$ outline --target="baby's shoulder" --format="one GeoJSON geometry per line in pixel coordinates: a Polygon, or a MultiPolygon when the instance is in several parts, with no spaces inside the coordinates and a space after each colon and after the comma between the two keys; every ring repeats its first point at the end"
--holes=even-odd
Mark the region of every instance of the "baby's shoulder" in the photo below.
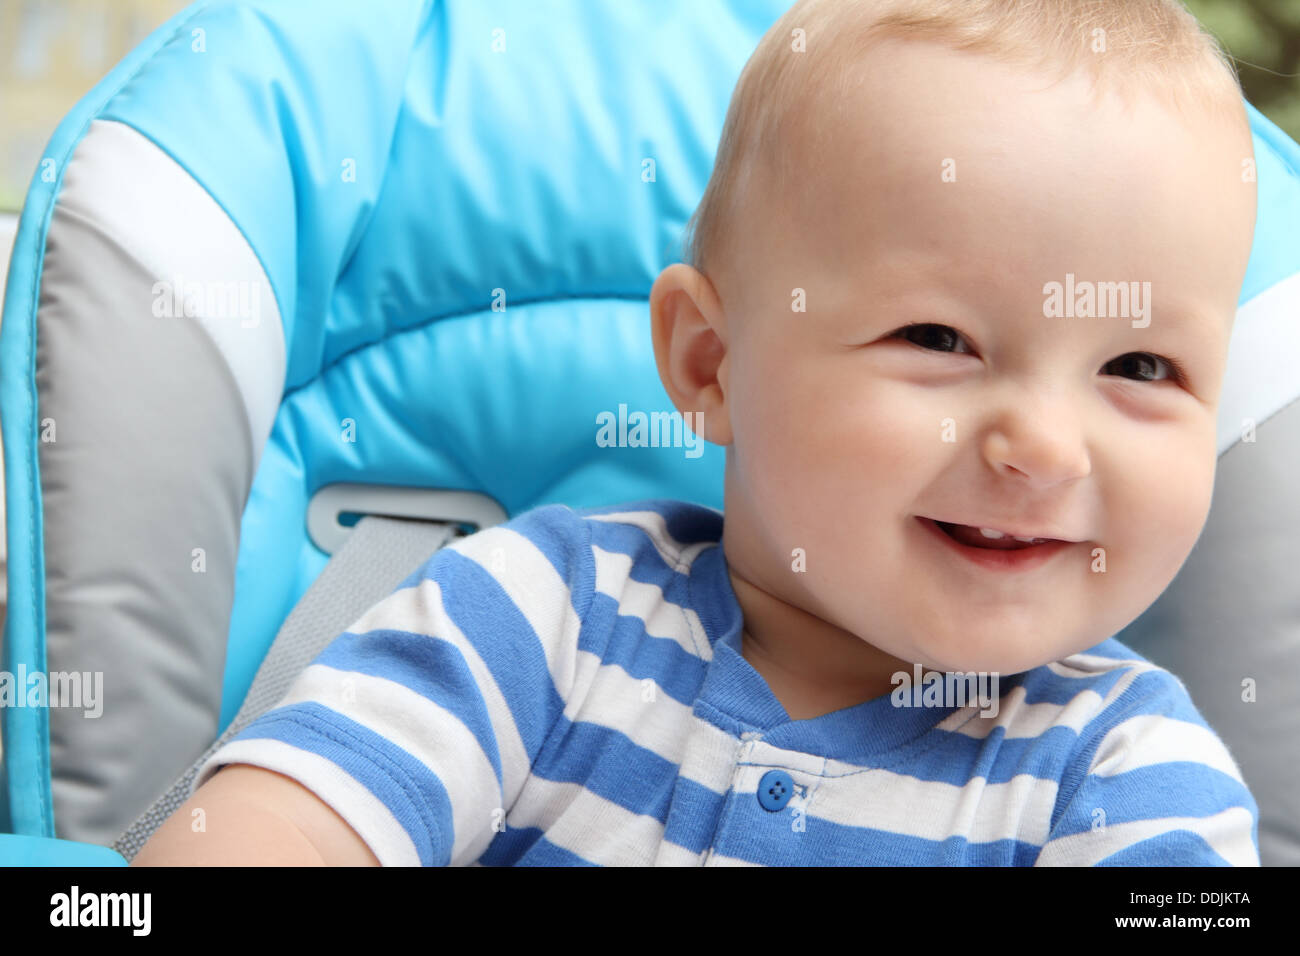
{"type": "Polygon", "coordinates": [[[657,599],[690,604],[689,576],[696,559],[721,541],[722,512],[694,503],[670,499],[644,499],[616,505],[576,508],[561,504],[548,504],[523,512],[505,523],[461,539],[450,547],[477,561],[498,579],[507,578],[531,585],[548,578],[564,582],[571,594],[573,607],[584,619],[596,593],[620,601],[627,591],[638,591],[640,604],[647,600],[646,587],[656,589],[657,599]],[[536,574],[538,564],[545,567],[546,574],[536,574]]]}
{"type": "Polygon", "coordinates": [[[572,514],[587,525],[592,547],[609,554],[622,555],[639,564],[659,565],[687,574],[695,558],[704,550],[717,544],[722,539],[723,513],[709,507],[681,500],[660,498],[639,500],[616,505],[577,509],[572,514]]]}
{"type": "MultiPolygon", "coordinates": [[[[723,513],[709,507],[674,499],[645,499],[609,507],[580,509],[574,516],[587,525],[595,599],[590,617],[592,650],[604,656],[636,653],[633,648],[648,642],[656,648],[651,658],[674,661],[679,652],[693,659],[709,659],[709,646],[738,614],[731,593],[721,546],[723,513]]],[[[672,668],[682,674],[689,661],[680,660],[672,668]]]]}
{"type": "Polygon", "coordinates": [[[1224,744],[1199,711],[1182,681],[1176,675],[1146,658],[1113,637],[1095,647],[1018,675],[1008,723],[1034,727],[1040,732],[1060,728],[1067,732],[1074,759],[1092,770],[1105,763],[1113,773],[1121,767],[1181,758],[1208,764],[1240,780],[1240,770],[1224,744]]]}
{"type": "Polygon", "coordinates": [[[716,548],[721,538],[722,514],[714,509],[689,502],[672,499],[645,499],[618,505],[579,509],[573,515],[585,525],[595,573],[595,590],[616,599],[627,589],[656,588],[659,596],[673,603],[689,605],[692,600],[689,584],[690,576],[700,556],[716,548]]]}
{"type": "Polygon", "coordinates": [[[1182,680],[1113,637],[1096,646],[1018,675],[1017,685],[1026,702],[1058,707],[1068,711],[1073,721],[1092,722],[1110,716],[1148,713],[1201,721],[1182,680]]]}

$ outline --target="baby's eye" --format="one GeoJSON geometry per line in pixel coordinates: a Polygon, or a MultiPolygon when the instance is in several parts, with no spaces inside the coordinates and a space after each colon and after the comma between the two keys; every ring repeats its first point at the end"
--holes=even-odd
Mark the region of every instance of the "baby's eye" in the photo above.
{"type": "MultiPolygon", "coordinates": [[[[1176,382],[1185,382],[1186,378],[1182,368],[1176,361],[1149,353],[1135,352],[1128,353],[1110,361],[1102,369],[1103,374],[1114,374],[1146,382],[1170,380],[1176,382]],[[1162,364],[1169,373],[1159,377],[1158,369],[1162,364]]],[[[912,323],[895,331],[891,337],[902,338],[928,350],[944,352],[969,352],[971,349],[956,349],[957,345],[965,341],[961,333],[951,327],[935,323],[912,323]]]]}
{"type": "Polygon", "coordinates": [[[932,323],[912,323],[894,332],[893,336],[900,337],[919,345],[925,349],[940,351],[957,351],[949,345],[955,346],[957,342],[964,340],[959,332],[949,326],[932,323]]]}
{"type": "Polygon", "coordinates": [[[1138,381],[1153,381],[1170,380],[1177,381],[1181,379],[1181,372],[1173,361],[1147,353],[1136,352],[1126,354],[1110,361],[1102,369],[1103,374],[1136,375],[1138,381]],[[1170,374],[1158,378],[1156,372],[1157,363],[1163,364],[1170,374]],[[1112,368],[1117,368],[1116,372],[1107,372],[1112,368]]]}

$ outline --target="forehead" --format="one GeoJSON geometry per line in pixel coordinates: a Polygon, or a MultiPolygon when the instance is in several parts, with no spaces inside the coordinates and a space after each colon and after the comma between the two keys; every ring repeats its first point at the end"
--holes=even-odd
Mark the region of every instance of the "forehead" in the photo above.
{"type": "Polygon", "coordinates": [[[829,106],[835,120],[804,139],[799,130],[819,127],[810,114],[793,126],[793,174],[776,195],[792,254],[840,278],[871,275],[874,281],[918,280],[922,264],[938,261],[946,272],[1005,289],[1008,283],[1038,295],[1044,283],[1071,274],[1096,281],[1151,281],[1159,299],[1215,303],[1213,308],[1178,310],[1188,324],[1219,322],[1233,311],[1253,236],[1255,186],[1242,180],[1242,162],[1252,156],[1249,135],[1221,120],[1181,116],[1149,96],[1125,104],[1114,96],[1096,95],[1090,80],[1078,73],[1059,81],[985,58],[926,43],[891,43],[890,53],[855,71],[855,81],[829,86],[846,92],[829,106]],[[878,267],[892,253],[895,265],[878,267]]]}

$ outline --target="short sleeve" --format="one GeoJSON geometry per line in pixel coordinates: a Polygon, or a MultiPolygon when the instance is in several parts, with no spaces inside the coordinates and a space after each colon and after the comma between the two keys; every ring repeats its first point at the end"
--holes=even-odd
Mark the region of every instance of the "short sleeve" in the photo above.
{"type": "Polygon", "coordinates": [[[1072,771],[1063,782],[1049,836],[1036,860],[1037,866],[1259,866],[1257,805],[1226,745],[1204,721],[1180,681],[1167,671],[1150,665],[1084,728],[1072,771]]]}
{"type": "Polygon", "coordinates": [[[232,738],[203,764],[193,786],[197,789],[223,764],[248,763],[285,774],[314,792],[354,828],[383,865],[464,865],[478,860],[496,834],[563,710],[573,684],[578,633],[592,598],[595,573],[586,521],[565,506],[554,505],[532,510],[503,525],[476,533],[441,549],[317,656],[278,704],[232,738]]]}

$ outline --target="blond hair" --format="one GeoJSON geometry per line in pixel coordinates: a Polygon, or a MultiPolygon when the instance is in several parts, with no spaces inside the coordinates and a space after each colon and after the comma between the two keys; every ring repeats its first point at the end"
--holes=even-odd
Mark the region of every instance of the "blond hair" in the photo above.
{"type": "Polygon", "coordinates": [[[1149,92],[1178,111],[1204,111],[1250,129],[1234,63],[1179,0],[798,0],[765,34],[741,74],[729,106],[712,174],[701,201],[686,227],[683,260],[704,273],[716,259],[746,184],[761,166],[775,173],[778,183],[789,183],[794,169],[796,132],[810,132],[800,121],[800,106],[819,96],[833,107],[843,101],[855,64],[863,62],[872,44],[887,38],[930,40],[1030,68],[1057,68],[1062,79],[1081,68],[1092,76],[1095,90],[1114,89],[1127,101],[1138,91],[1149,92]]]}

